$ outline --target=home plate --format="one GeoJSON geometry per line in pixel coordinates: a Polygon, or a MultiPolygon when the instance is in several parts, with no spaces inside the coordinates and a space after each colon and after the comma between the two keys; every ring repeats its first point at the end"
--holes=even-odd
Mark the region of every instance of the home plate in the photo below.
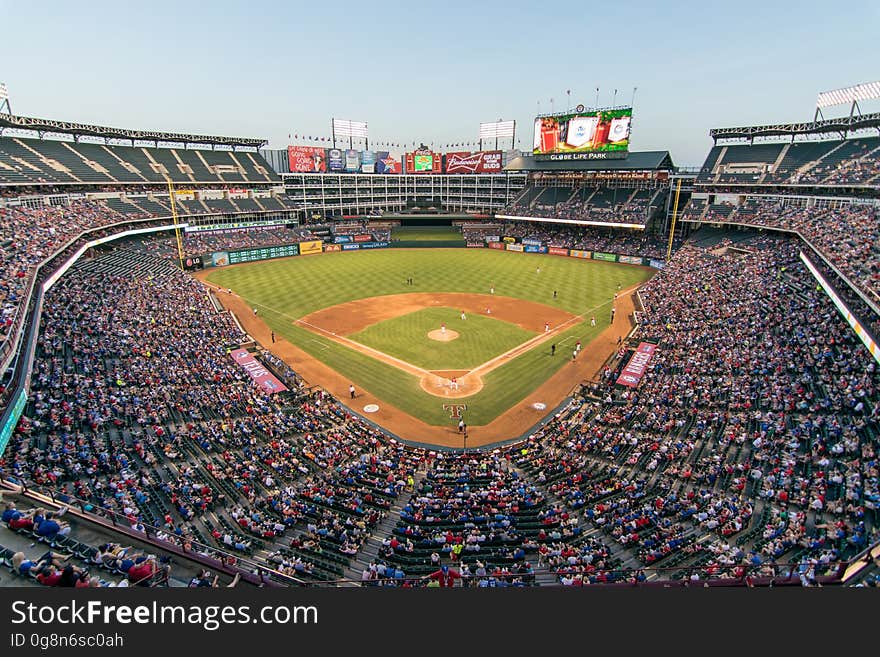
{"type": "Polygon", "coordinates": [[[376,404],[368,404],[363,407],[363,411],[367,413],[374,413],[378,411],[380,407],[376,404]]]}
{"type": "Polygon", "coordinates": [[[542,402],[536,402],[532,404],[532,406],[535,410],[542,411],[546,409],[546,404],[542,402]]]}

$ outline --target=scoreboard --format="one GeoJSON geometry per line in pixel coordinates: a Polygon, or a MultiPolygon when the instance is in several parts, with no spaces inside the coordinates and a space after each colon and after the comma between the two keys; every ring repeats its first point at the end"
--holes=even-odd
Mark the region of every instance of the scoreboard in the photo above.
{"type": "Polygon", "coordinates": [[[233,251],[229,251],[229,265],[257,261],[261,260],[299,255],[299,244],[284,245],[233,251]]]}

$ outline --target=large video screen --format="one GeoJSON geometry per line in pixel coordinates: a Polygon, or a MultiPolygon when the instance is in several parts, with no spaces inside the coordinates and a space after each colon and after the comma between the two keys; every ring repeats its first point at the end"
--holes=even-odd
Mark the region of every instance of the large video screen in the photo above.
{"type": "Polygon", "coordinates": [[[405,157],[407,173],[419,173],[423,174],[442,173],[442,155],[426,149],[420,149],[413,152],[406,153],[405,157]]]}
{"type": "Polygon", "coordinates": [[[631,108],[585,111],[540,117],[535,118],[533,154],[537,156],[572,155],[571,159],[581,159],[577,154],[584,154],[583,159],[591,158],[590,154],[605,154],[598,157],[625,157],[629,147],[630,128],[632,112],[631,108]]]}
{"type": "Polygon", "coordinates": [[[413,158],[414,168],[414,172],[430,172],[433,168],[433,154],[415,154],[413,158]]]}

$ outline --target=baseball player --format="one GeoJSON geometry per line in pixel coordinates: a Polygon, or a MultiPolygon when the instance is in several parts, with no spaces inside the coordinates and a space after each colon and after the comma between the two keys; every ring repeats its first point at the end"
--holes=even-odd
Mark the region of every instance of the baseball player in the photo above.
{"type": "Polygon", "coordinates": [[[445,335],[446,331],[446,327],[445,323],[442,323],[441,326],[441,333],[445,335]]]}
{"type": "Polygon", "coordinates": [[[550,328],[549,322],[545,322],[544,330],[545,332],[549,332],[550,328]]]}
{"type": "Polygon", "coordinates": [[[461,320],[466,320],[466,315],[464,311],[465,310],[462,310],[460,316],[461,320]]]}

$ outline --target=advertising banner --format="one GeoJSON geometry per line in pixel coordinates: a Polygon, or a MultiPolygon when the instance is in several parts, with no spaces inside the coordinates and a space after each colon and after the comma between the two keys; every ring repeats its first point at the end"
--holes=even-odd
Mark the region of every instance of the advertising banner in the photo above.
{"type": "Polygon", "coordinates": [[[326,172],[327,169],[326,162],[327,157],[325,148],[306,146],[289,146],[288,150],[289,168],[292,173],[317,173],[326,172]]]}
{"type": "Polygon", "coordinates": [[[659,269],[663,269],[665,266],[665,261],[657,259],[649,259],[649,266],[653,268],[659,269]]]}
{"type": "Polygon", "coordinates": [[[203,265],[201,256],[193,256],[185,258],[184,263],[184,269],[189,271],[202,269],[203,265]]]}
{"type": "Polygon", "coordinates": [[[13,431],[15,429],[25,407],[28,397],[25,389],[22,389],[19,393],[12,405],[12,410],[6,422],[0,431],[0,454],[2,454],[6,447],[13,431]]]}
{"type": "Polygon", "coordinates": [[[534,124],[534,133],[533,156],[546,156],[562,154],[615,154],[625,157],[628,150],[632,108],[622,108],[602,110],[584,110],[580,111],[537,117],[534,124]]]}
{"type": "Polygon", "coordinates": [[[257,383],[267,394],[272,394],[288,390],[282,383],[251,354],[245,349],[237,349],[232,351],[230,355],[236,363],[246,371],[256,384],[257,383]]]}
{"type": "Polygon", "coordinates": [[[504,250],[505,246],[505,243],[501,242],[490,242],[489,244],[488,242],[488,247],[492,249],[503,250],[504,250]]]}
{"type": "Polygon", "coordinates": [[[327,154],[328,170],[332,172],[342,172],[345,168],[345,157],[343,151],[339,149],[328,149],[327,154]]]}
{"type": "Polygon", "coordinates": [[[379,174],[399,174],[402,172],[401,159],[398,154],[386,151],[379,151],[376,153],[375,172],[379,174]]]}
{"type": "Polygon", "coordinates": [[[567,248],[557,247],[549,247],[548,252],[549,254],[565,256],[569,255],[569,251],[567,248]]]}
{"type": "Polygon", "coordinates": [[[616,382],[618,385],[625,385],[629,387],[637,387],[646,370],[648,364],[657,348],[654,344],[642,342],[638,346],[632,355],[629,361],[622,371],[616,382]]]}
{"type": "Polygon", "coordinates": [[[621,255],[618,258],[618,262],[622,263],[640,265],[642,264],[642,257],[627,256],[621,255]]]}
{"type": "Polygon", "coordinates": [[[322,247],[323,243],[320,241],[308,241],[304,242],[299,242],[299,253],[302,255],[306,255],[318,253],[322,253],[323,249],[322,247]]]}
{"type": "Polygon", "coordinates": [[[590,259],[592,254],[591,251],[587,251],[575,249],[571,249],[569,252],[569,256],[572,257],[583,258],[590,259]]]}
{"type": "Polygon", "coordinates": [[[502,170],[502,151],[482,151],[477,153],[465,152],[454,152],[446,154],[446,173],[455,174],[478,173],[496,173],[502,170]]]}
{"type": "Polygon", "coordinates": [[[537,239],[529,238],[523,238],[521,241],[522,244],[528,246],[541,246],[543,241],[537,239]]]}
{"type": "Polygon", "coordinates": [[[368,234],[358,234],[353,236],[353,242],[367,242],[372,240],[372,235],[368,234]]]}
{"type": "Polygon", "coordinates": [[[360,152],[352,149],[347,149],[345,152],[345,171],[353,173],[360,171],[360,152]]]}
{"type": "Polygon", "coordinates": [[[389,246],[389,242],[385,241],[379,241],[377,242],[369,242],[361,243],[360,246],[363,249],[384,248],[389,246]]]}
{"type": "Polygon", "coordinates": [[[333,238],[333,242],[337,244],[348,243],[352,241],[351,236],[347,235],[338,235],[333,238]]]}
{"type": "Polygon", "coordinates": [[[506,243],[515,243],[517,238],[506,236],[502,238],[502,241],[506,243]]]}
{"type": "Polygon", "coordinates": [[[240,199],[248,198],[248,190],[243,188],[230,188],[226,191],[228,191],[229,198],[242,198],[240,199]]]}
{"type": "Polygon", "coordinates": [[[487,243],[493,242],[497,242],[501,241],[501,240],[500,236],[496,235],[493,235],[489,236],[485,236],[484,241],[487,243]]]}
{"type": "Polygon", "coordinates": [[[178,200],[188,201],[189,200],[195,200],[195,190],[178,189],[174,191],[175,199],[178,200]]]}
{"type": "Polygon", "coordinates": [[[224,251],[220,252],[216,252],[212,253],[211,258],[211,265],[215,267],[220,267],[225,266],[229,264],[229,253],[224,251]]]}
{"type": "Polygon", "coordinates": [[[470,241],[466,243],[466,247],[469,248],[482,248],[486,245],[482,242],[476,242],[470,241]]]}
{"type": "Polygon", "coordinates": [[[506,246],[506,250],[508,251],[523,252],[524,248],[521,244],[517,244],[509,243],[506,246]]]}
{"type": "Polygon", "coordinates": [[[615,254],[599,252],[593,252],[592,257],[593,259],[597,260],[613,262],[617,262],[617,255],[615,254]]]}
{"type": "Polygon", "coordinates": [[[376,152],[368,150],[364,150],[361,154],[361,173],[376,173],[376,152]]]}
{"type": "Polygon", "coordinates": [[[338,244],[325,244],[324,247],[324,251],[327,252],[338,252],[342,251],[342,246],[338,244]]]}
{"type": "Polygon", "coordinates": [[[353,250],[357,250],[360,249],[361,245],[362,244],[352,243],[348,243],[350,244],[345,244],[341,245],[343,251],[353,250]]]}
{"type": "Polygon", "coordinates": [[[525,246],[523,250],[528,253],[547,253],[547,247],[531,245],[525,246]]]}
{"type": "Polygon", "coordinates": [[[419,149],[417,151],[406,153],[406,173],[442,173],[442,156],[427,149],[419,149]]]}

